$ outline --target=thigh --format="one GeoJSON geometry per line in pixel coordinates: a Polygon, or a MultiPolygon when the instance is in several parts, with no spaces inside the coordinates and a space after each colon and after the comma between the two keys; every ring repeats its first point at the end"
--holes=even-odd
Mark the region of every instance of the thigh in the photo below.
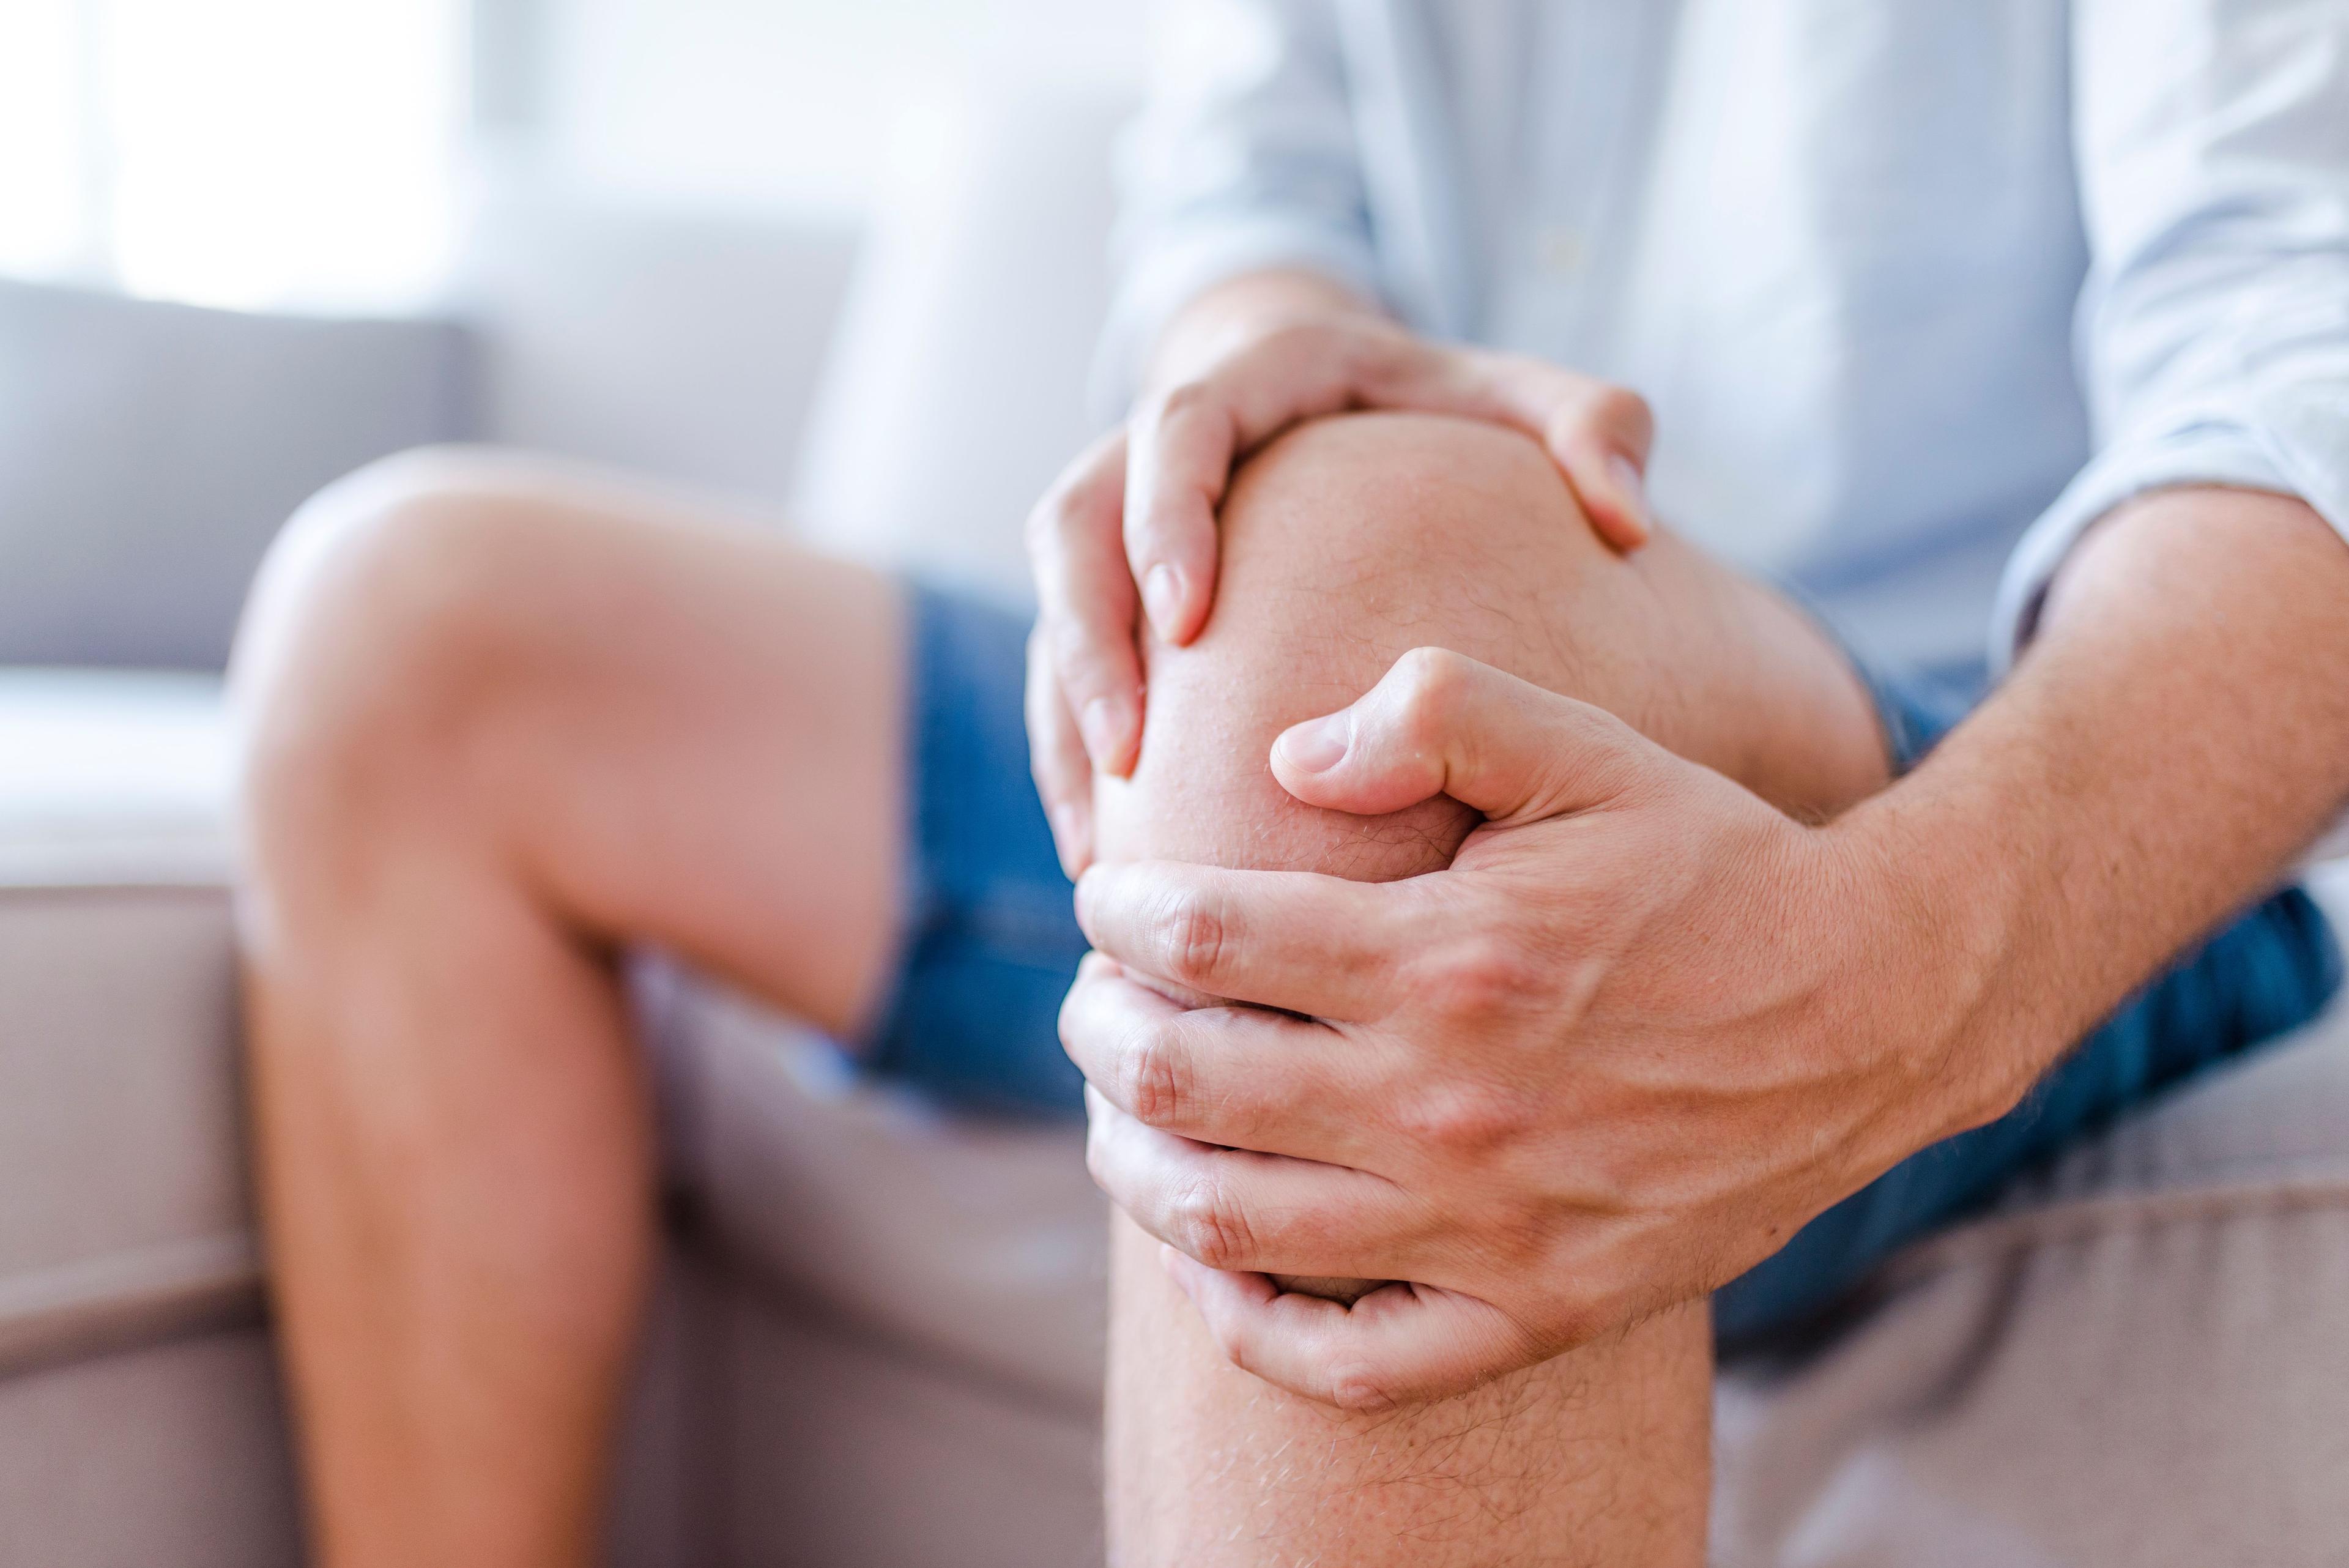
{"type": "Polygon", "coordinates": [[[476,689],[461,727],[505,838],[567,923],[614,941],[658,944],[828,1031],[886,1071],[954,1105],[996,1112],[1073,1114],[1081,1081],[1058,1047],[1054,1019],[1084,945],[1029,772],[1020,701],[1026,618],[989,604],[813,554],[744,517],[607,475],[554,464],[475,458],[440,480],[420,552],[460,562],[440,613],[477,626],[442,634],[476,689]]]}
{"type": "Polygon", "coordinates": [[[823,558],[724,508],[585,468],[483,452],[415,453],[355,474],[306,507],[265,569],[238,654],[240,688],[268,694],[270,722],[291,733],[355,732],[347,792],[422,802],[444,837],[489,857],[585,945],[656,942],[830,1029],[848,1028],[873,1004],[893,948],[903,846],[903,607],[897,586],[872,569],[823,558]]]}

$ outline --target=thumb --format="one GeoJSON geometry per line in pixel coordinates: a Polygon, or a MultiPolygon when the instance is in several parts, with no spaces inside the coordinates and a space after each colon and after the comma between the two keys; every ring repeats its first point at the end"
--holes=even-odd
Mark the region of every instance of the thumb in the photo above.
{"type": "Polygon", "coordinates": [[[1552,692],[1455,652],[1423,647],[1402,655],[1371,691],[1339,713],[1297,724],[1276,738],[1271,753],[1272,769],[1285,790],[1307,804],[1363,815],[1388,814],[1444,794],[1499,821],[1531,821],[1599,806],[1630,788],[1661,754],[1654,744],[1601,709],[1552,692]]]}

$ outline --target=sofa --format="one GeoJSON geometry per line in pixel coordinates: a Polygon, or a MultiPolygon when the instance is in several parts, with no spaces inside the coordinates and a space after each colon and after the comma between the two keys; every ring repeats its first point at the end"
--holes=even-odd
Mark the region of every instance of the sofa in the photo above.
{"type": "MultiPolygon", "coordinates": [[[[1088,429],[1081,392],[1108,207],[1100,158],[1114,105],[1039,99],[983,107],[948,171],[890,197],[857,236],[735,215],[684,218],[514,198],[487,212],[446,319],[367,322],[254,318],[12,285],[0,292],[0,1563],[293,1564],[304,1548],[245,1167],[225,800],[233,780],[219,672],[243,580],[274,527],[309,488],[376,454],[431,440],[508,440],[748,495],[823,543],[1013,595],[1020,511],[1088,429]]],[[[2338,1563],[2349,1535],[2349,1008],[2174,1095],[2017,1185],[1994,1210],[1891,1261],[1810,1341],[1725,1370],[1719,1397],[1715,1559],[1731,1565],[2338,1563]]],[[[618,1469],[609,1556],[620,1564],[1040,1565],[1099,1562],[1096,1458],[1103,1220],[1071,1126],[964,1121],[852,1072],[821,1039],[643,952],[627,978],[660,1087],[668,1223],[665,1264],[618,1469]]],[[[2313,886],[2349,926],[2349,862],[2317,867],[2313,886]]]]}

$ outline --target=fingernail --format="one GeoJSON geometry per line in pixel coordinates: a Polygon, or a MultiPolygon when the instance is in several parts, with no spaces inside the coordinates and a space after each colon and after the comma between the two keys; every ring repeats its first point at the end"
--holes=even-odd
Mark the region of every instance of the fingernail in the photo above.
{"type": "Polygon", "coordinates": [[[1102,697],[1087,701],[1079,718],[1080,729],[1089,755],[1097,769],[1105,767],[1115,753],[1121,736],[1115,704],[1109,698],[1102,697]]]}
{"type": "Polygon", "coordinates": [[[1350,714],[1343,712],[1296,725],[1281,734],[1278,744],[1285,759],[1303,772],[1318,774],[1335,766],[1346,755],[1350,741],[1351,723],[1350,714]]]}
{"type": "Polygon", "coordinates": [[[1150,568],[1145,576],[1143,591],[1145,605],[1154,626],[1161,637],[1169,637],[1181,607],[1181,582],[1179,575],[1171,566],[1161,564],[1150,568]]]}
{"type": "Polygon", "coordinates": [[[1639,467],[1624,455],[1616,452],[1609,458],[1609,468],[1624,503],[1642,527],[1651,526],[1644,478],[1639,467]]]}

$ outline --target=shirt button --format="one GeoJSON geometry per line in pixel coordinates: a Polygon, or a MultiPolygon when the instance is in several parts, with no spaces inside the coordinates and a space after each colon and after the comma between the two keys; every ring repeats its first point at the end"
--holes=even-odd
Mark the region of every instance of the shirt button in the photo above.
{"type": "Polygon", "coordinates": [[[1553,226],[1543,231],[1538,237],[1537,251],[1538,264],[1544,271],[1557,276],[1570,276],[1579,273],[1587,262],[1587,245],[1579,231],[1566,226],[1553,226]]]}

